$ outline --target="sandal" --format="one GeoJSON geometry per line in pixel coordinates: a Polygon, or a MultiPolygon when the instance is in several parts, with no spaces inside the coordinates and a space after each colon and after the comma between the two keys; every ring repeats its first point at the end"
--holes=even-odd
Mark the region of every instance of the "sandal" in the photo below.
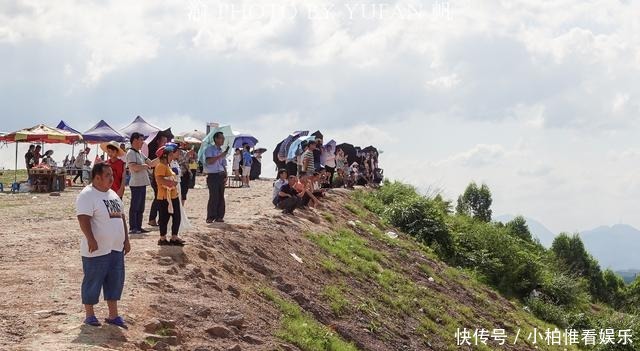
{"type": "Polygon", "coordinates": [[[171,245],[169,241],[165,239],[159,239],[158,241],[158,245],[162,246],[166,246],[171,245]]]}
{"type": "Polygon", "coordinates": [[[127,326],[122,318],[123,317],[118,316],[113,319],[109,320],[111,319],[106,318],[105,321],[108,324],[114,325],[124,329],[128,329],[128,326],[127,326]]]}
{"type": "Polygon", "coordinates": [[[84,324],[92,326],[98,327],[102,325],[99,321],[95,316],[89,316],[84,320],[84,324]]]}
{"type": "Polygon", "coordinates": [[[178,239],[176,240],[173,239],[169,240],[169,245],[176,246],[184,246],[185,244],[186,243],[182,240],[178,239]]]}

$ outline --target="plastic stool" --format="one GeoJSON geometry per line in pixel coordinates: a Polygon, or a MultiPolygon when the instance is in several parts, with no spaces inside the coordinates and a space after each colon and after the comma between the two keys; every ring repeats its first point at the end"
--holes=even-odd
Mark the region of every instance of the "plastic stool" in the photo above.
{"type": "Polygon", "coordinates": [[[3,183],[0,183],[0,192],[4,192],[4,187],[3,183]]]}
{"type": "Polygon", "coordinates": [[[71,187],[72,185],[72,183],[71,179],[67,178],[65,180],[66,187],[71,187]]]}
{"type": "Polygon", "coordinates": [[[12,182],[11,191],[14,192],[18,192],[20,188],[20,184],[16,182],[14,182],[13,184],[12,182]]]}

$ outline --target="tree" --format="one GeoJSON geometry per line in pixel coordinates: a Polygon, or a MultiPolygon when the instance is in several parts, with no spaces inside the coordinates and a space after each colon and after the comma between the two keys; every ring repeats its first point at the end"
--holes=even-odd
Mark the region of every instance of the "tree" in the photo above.
{"type": "Polygon", "coordinates": [[[520,238],[526,241],[533,242],[532,236],[530,232],[525,218],[521,216],[517,216],[512,220],[506,223],[506,227],[510,234],[520,238]]]}
{"type": "Polygon", "coordinates": [[[562,233],[554,239],[551,249],[555,255],[566,267],[570,273],[586,278],[589,283],[589,291],[594,300],[608,302],[609,298],[604,277],[598,263],[586,250],[583,243],[578,234],[570,236],[566,233],[562,233]]]}
{"type": "Polygon", "coordinates": [[[624,281],[620,276],[615,273],[610,269],[606,269],[603,274],[605,285],[607,291],[608,303],[615,308],[619,308],[623,304],[625,289],[626,287],[624,281]]]}
{"type": "Polygon", "coordinates": [[[484,222],[490,222],[491,220],[492,211],[490,208],[492,201],[491,193],[487,185],[483,184],[478,188],[475,182],[471,182],[467,187],[464,193],[458,197],[458,202],[456,208],[456,212],[461,215],[471,216],[484,222]]]}

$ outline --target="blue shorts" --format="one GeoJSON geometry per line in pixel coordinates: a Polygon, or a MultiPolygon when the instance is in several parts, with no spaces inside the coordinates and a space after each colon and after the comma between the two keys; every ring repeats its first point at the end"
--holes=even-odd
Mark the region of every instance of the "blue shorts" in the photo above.
{"type": "Polygon", "coordinates": [[[86,305],[96,305],[99,301],[100,291],[103,290],[104,300],[120,300],[122,293],[125,279],[124,252],[115,251],[111,251],[111,253],[96,257],[82,257],[83,268],[84,276],[81,288],[81,293],[82,303],[86,305]]]}

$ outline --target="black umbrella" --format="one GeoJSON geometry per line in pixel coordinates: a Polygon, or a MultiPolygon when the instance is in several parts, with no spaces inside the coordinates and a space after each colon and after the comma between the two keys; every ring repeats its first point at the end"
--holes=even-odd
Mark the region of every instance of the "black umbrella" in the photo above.
{"type": "Polygon", "coordinates": [[[347,159],[348,164],[351,165],[353,162],[357,162],[357,152],[355,147],[351,144],[345,143],[343,143],[336,146],[336,152],[338,149],[342,149],[347,159]]]}
{"type": "Polygon", "coordinates": [[[273,162],[277,164],[281,163],[280,162],[278,158],[278,154],[283,142],[285,141],[280,141],[282,142],[278,143],[274,149],[273,154],[273,162]]]}
{"type": "Polygon", "coordinates": [[[363,149],[362,148],[362,152],[367,153],[373,152],[378,153],[378,151],[375,147],[370,145],[371,146],[368,146],[363,149]]]}
{"type": "Polygon", "coordinates": [[[159,131],[156,135],[148,145],[149,155],[150,158],[156,158],[155,154],[158,148],[162,146],[163,145],[158,145],[158,141],[160,137],[165,136],[167,139],[167,141],[171,141],[174,137],[174,136],[171,131],[171,128],[167,128],[169,129],[159,131]]]}

